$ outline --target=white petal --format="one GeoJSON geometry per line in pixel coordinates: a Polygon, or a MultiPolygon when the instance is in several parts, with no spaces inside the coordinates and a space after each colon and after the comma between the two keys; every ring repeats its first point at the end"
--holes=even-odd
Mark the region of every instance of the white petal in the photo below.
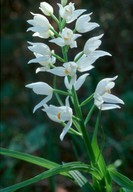
{"type": "Polygon", "coordinates": [[[65,43],[63,39],[59,37],[54,39],[53,39],[48,42],[50,42],[54,43],[62,47],[66,44],[65,43]]]}
{"type": "Polygon", "coordinates": [[[78,42],[75,41],[71,42],[70,47],[71,48],[76,48],[77,47],[77,43],[78,42]]]}
{"type": "Polygon", "coordinates": [[[33,52],[40,53],[38,54],[44,55],[51,56],[51,52],[50,49],[46,44],[42,43],[35,43],[27,42],[29,43],[33,46],[28,46],[28,49],[33,52]]]}
{"type": "Polygon", "coordinates": [[[34,107],[33,112],[34,114],[36,110],[44,105],[50,100],[51,100],[52,96],[52,95],[53,94],[49,95],[45,98],[39,103],[34,107]]]}
{"type": "Polygon", "coordinates": [[[65,111],[66,107],[64,106],[56,107],[58,106],[50,105],[49,107],[43,110],[44,111],[47,113],[49,113],[53,115],[57,116],[58,113],[64,111],[65,111]]]}
{"type": "Polygon", "coordinates": [[[105,78],[100,81],[97,85],[95,92],[99,94],[99,95],[103,95],[106,91],[107,92],[115,86],[115,83],[113,81],[119,76],[116,76],[112,78],[105,78]]]}
{"type": "Polygon", "coordinates": [[[81,72],[84,72],[92,69],[93,68],[95,67],[90,64],[94,63],[95,59],[94,57],[86,56],[85,54],[78,60],[77,64],[78,68],[77,70],[81,72]]]}
{"type": "Polygon", "coordinates": [[[69,130],[72,124],[72,123],[71,119],[66,125],[63,130],[60,136],[60,137],[61,142],[64,138],[64,137],[69,130]]]}
{"type": "Polygon", "coordinates": [[[86,78],[89,74],[90,73],[87,73],[79,77],[75,84],[75,86],[74,86],[76,91],[80,89],[80,88],[83,84],[85,82],[86,78]]]}
{"type": "Polygon", "coordinates": [[[47,72],[49,72],[55,75],[62,77],[66,75],[65,72],[65,68],[63,67],[55,67],[55,68],[47,70],[47,72]]]}
{"type": "Polygon", "coordinates": [[[108,110],[118,108],[122,108],[118,105],[114,104],[103,104],[101,108],[98,109],[103,110],[108,110]]]}
{"type": "Polygon", "coordinates": [[[80,15],[86,11],[86,9],[77,9],[79,10],[75,10],[71,16],[72,17],[68,17],[70,18],[65,22],[70,23],[77,19],[80,15]]]}
{"type": "Polygon", "coordinates": [[[95,52],[90,53],[90,56],[96,57],[98,59],[100,57],[107,56],[111,56],[111,54],[105,51],[97,50],[93,51],[95,52]]]}
{"type": "Polygon", "coordinates": [[[85,33],[91,31],[96,28],[100,26],[100,25],[94,22],[90,22],[85,26],[87,27],[82,28],[79,30],[78,31],[78,32],[83,33],[85,33]]]}
{"type": "Polygon", "coordinates": [[[68,95],[65,101],[65,105],[68,107],[70,107],[69,98],[69,97],[68,95]]]}
{"type": "MultiPolygon", "coordinates": [[[[59,107],[53,106],[55,105],[50,105],[50,106],[43,109],[42,109],[45,113],[46,111],[46,113],[51,120],[59,123],[62,121],[58,118],[57,114],[59,113],[59,107]]],[[[45,108],[45,105],[44,106],[45,108]]]]}
{"type": "Polygon", "coordinates": [[[108,103],[117,103],[124,104],[124,102],[116,96],[108,93],[106,93],[102,96],[104,100],[104,101],[108,103]]]}
{"type": "Polygon", "coordinates": [[[48,70],[47,67],[40,67],[36,69],[36,73],[41,72],[46,72],[48,70]]]}
{"type": "Polygon", "coordinates": [[[52,94],[53,88],[52,90],[52,86],[51,88],[47,83],[41,82],[35,82],[37,83],[32,83],[25,86],[25,87],[33,89],[34,92],[39,95],[47,95],[52,94]]]}
{"type": "Polygon", "coordinates": [[[64,83],[67,89],[70,90],[72,89],[72,86],[69,81],[67,76],[65,76],[64,81],[64,83]]]}
{"type": "Polygon", "coordinates": [[[84,50],[83,50],[86,55],[87,55],[96,50],[101,44],[101,40],[100,39],[102,38],[103,34],[101,34],[101,35],[93,37],[87,40],[86,44],[85,42],[84,50]]]}
{"type": "Polygon", "coordinates": [[[46,57],[42,56],[37,58],[31,59],[28,63],[28,64],[35,63],[42,63],[43,61],[44,65],[46,61],[46,65],[47,64],[49,60],[49,56],[44,56],[46,57]]]}
{"type": "Polygon", "coordinates": [[[91,22],[89,22],[91,18],[91,16],[90,18],[91,12],[90,14],[86,14],[79,17],[76,22],[76,30],[81,33],[85,33],[92,30],[97,27],[99,27],[99,24],[91,22]]]}

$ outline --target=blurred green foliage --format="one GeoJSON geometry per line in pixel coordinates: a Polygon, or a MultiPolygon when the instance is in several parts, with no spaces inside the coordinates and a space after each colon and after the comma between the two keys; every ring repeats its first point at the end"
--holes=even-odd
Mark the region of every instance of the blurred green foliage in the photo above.
{"type": "MultiPolygon", "coordinates": [[[[28,26],[25,20],[32,18],[30,11],[37,13],[40,12],[38,9],[40,1],[34,0],[1,0],[1,22],[2,26],[1,33],[1,122],[0,126],[1,142],[1,146],[7,148],[30,153],[58,162],[66,162],[75,160],[77,156],[79,159],[84,160],[85,156],[84,148],[79,139],[72,137],[72,143],[68,134],[62,144],[59,140],[59,135],[62,129],[60,125],[52,123],[40,109],[33,115],[32,110],[35,105],[41,98],[35,97],[37,96],[25,88],[25,84],[38,81],[38,80],[50,82],[52,76],[42,73],[35,75],[35,70],[38,65],[27,65],[27,63],[33,56],[27,48],[27,41],[41,41],[38,39],[33,39],[30,32],[26,33],[28,26]]],[[[101,138],[105,134],[104,149],[104,153],[107,163],[112,163],[119,158],[123,162],[119,169],[124,173],[131,178],[132,176],[132,153],[133,135],[132,131],[133,123],[133,75],[132,48],[133,42],[132,38],[133,30],[133,0],[81,0],[75,0],[77,7],[87,8],[89,13],[93,11],[92,20],[99,23],[101,27],[84,36],[84,38],[79,43],[79,52],[81,47],[88,38],[97,34],[104,33],[103,42],[101,49],[111,53],[114,57],[98,59],[95,64],[96,68],[91,71],[91,75],[79,92],[78,92],[82,100],[94,91],[97,83],[101,78],[116,76],[118,73],[119,77],[116,83],[115,93],[124,100],[125,104],[121,110],[108,111],[103,113],[101,121],[101,131],[106,133],[98,135],[101,142],[101,138]]],[[[42,169],[32,165],[2,156],[0,165],[1,187],[4,187],[31,177],[43,171],[42,169]]],[[[44,181],[20,191],[34,191],[38,192],[51,190],[48,186],[48,181],[44,181]]],[[[57,182],[65,187],[70,191],[76,190],[71,183],[62,179],[57,177],[57,182]]],[[[92,132],[95,121],[95,114],[92,119],[92,123],[88,125],[88,129],[92,132]]],[[[57,13],[57,8],[56,3],[60,1],[49,0],[48,2],[55,7],[57,13]]],[[[71,59],[77,51],[75,48],[69,55],[71,59]]],[[[83,108],[85,116],[89,107],[89,105],[83,108]]],[[[54,180],[50,180],[50,185],[54,187],[54,180]]],[[[61,81],[57,82],[61,87],[61,81]]]]}

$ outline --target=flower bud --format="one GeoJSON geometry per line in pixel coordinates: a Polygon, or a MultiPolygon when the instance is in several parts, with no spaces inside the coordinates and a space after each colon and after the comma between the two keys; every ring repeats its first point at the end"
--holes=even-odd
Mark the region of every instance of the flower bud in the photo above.
{"type": "Polygon", "coordinates": [[[61,0],[61,3],[63,7],[67,4],[68,0],[61,0]]]}
{"type": "Polygon", "coordinates": [[[46,2],[42,2],[41,4],[40,2],[40,7],[39,7],[42,12],[47,16],[51,16],[49,15],[53,14],[53,7],[51,5],[46,2]]]}

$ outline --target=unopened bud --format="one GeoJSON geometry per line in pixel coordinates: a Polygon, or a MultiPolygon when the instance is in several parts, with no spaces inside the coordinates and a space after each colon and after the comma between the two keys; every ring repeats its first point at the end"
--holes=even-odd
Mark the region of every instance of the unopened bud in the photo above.
{"type": "Polygon", "coordinates": [[[51,16],[49,15],[53,14],[53,7],[49,4],[46,2],[42,2],[41,4],[40,2],[40,7],[39,7],[43,13],[47,16],[51,16]]]}
{"type": "Polygon", "coordinates": [[[68,0],[61,0],[61,3],[63,7],[67,4],[68,0]]]}

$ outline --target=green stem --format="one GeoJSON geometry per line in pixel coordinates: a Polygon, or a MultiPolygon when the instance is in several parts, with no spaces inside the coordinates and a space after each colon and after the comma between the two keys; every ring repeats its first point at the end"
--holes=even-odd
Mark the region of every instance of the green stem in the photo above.
{"type": "Polygon", "coordinates": [[[71,96],[71,94],[67,92],[61,90],[55,89],[53,89],[54,92],[62,95],[71,96]]]}
{"type": "Polygon", "coordinates": [[[68,62],[68,56],[67,55],[68,51],[68,47],[67,46],[63,46],[65,47],[62,47],[62,52],[65,62],[68,62]]]}
{"type": "Polygon", "coordinates": [[[85,126],[87,125],[88,121],[89,121],[92,114],[94,110],[95,106],[96,105],[93,105],[88,114],[84,122],[85,126]]]}
{"type": "Polygon", "coordinates": [[[60,37],[59,33],[57,31],[56,32],[54,28],[50,27],[50,29],[54,34],[55,35],[58,37],[60,37]]]}
{"type": "MultiPolygon", "coordinates": [[[[57,100],[61,106],[64,105],[58,93],[54,92],[55,95],[57,100]]],[[[54,90],[58,90],[56,88],[56,76],[54,76],[53,85],[54,90]]]]}
{"type": "Polygon", "coordinates": [[[59,25],[59,21],[55,15],[51,14],[50,16],[52,17],[55,22],[59,25]]]}
{"type": "Polygon", "coordinates": [[[81,52],[78,57],[73,61],[76,62],[83,56],[84,52],[81,52]]]}
{"type": "Polygon", "coordinates": [[[94,93],[90,96],[80,104],[80,108],[81,107],[85,105],[93,99],[94,93]]]}
{"type": "Polygon", "coordinates": [[[73,86],[72,91],[72,93],[74,101],[74,105],[77,116],[77,117],[81,119],[80,125],[81,127],[81,131],[83,136],[83,140],[87,150],[87,153],[89,157],[93,164],[95,163],[95,157],[91,144],[88,133],[84,124],[83,118],[81,110],[78,99],[77,94],[73,86]]]}
{"type": "Polygon", "coordinates": [[[58,55],[54,53],[52,53],[52,56],[56,57],[58,60],[64,63],[66,61],[58,55]]]}

